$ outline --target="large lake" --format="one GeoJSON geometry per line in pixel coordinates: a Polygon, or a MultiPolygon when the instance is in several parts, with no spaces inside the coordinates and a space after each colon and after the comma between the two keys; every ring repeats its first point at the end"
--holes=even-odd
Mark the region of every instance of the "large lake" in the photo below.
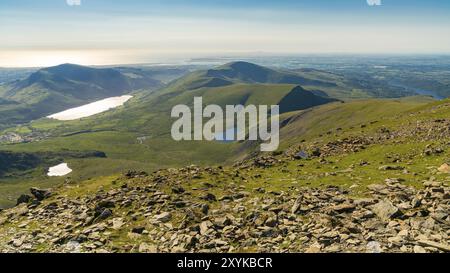
{"type": "Polygon", "coordinates": [[[130,99],[133,97],[129,95],[124,95],[126,96],[114,97],[108,98],[78,107],[69,109],[49,116],[47,117],[54,119],[63,121],[67,121],[74,120],[87,117],[104,112],[117,107],[121,106],[130,99]]]}

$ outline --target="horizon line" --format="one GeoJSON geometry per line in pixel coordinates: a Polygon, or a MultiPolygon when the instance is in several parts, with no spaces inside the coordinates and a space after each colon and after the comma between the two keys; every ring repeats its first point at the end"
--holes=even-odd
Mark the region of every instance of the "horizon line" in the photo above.
{"type": "Polygon", "coordinates": [[[93,63],[87,64],[72,62],[63,62],[53,65],[31,66],[20,66],[0,65],[0,69],[35,69],[60,66],[60,65],[69,64],[83,66],[101,67],[122,66],[142,66],[146,65],[151,66],[151,65],[158,66],[173,66],[194,65],[187,63],[209,59],[212,60],[217,59],[218,62],[221,58],[226,59],[248,59],[255,58],[296,57],[321,56],[326,57],[340,57],[338,56],[347,57],[353,56],[368,57],[396,57],[421,56],[426,57],[435,56],[433,57],[442,56],[450,57],[450,52],[433,53],[429,52],[411,53],[398,53],[394,52],[390,53],[360,53],[362,52],[354,53],[350,53],[346,52],[342,53],[319,53],[260,53],[260,55],[253,55],[249,56],[239,55],[225,55],[205,56],[193,57],[185,59],[181,58],[167,58],[167,63],[160,61],[154,62],[150,61],[146,62],[129,62],[105,64],[99,64],[93,63]],[[181,63],[181,62],[187,62],[186,65],[181,63]]]}

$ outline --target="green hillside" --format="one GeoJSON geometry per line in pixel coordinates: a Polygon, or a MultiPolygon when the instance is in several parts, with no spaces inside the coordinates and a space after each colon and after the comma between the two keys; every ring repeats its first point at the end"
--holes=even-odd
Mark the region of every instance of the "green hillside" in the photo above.
{"type": "Polygon", "coordinates": [[[26,79],[14,82],[3,86],[0,90],[0,98],[16,103],[13,105],[0,103],[0,128],[5,128],[16,124],[20,124],[44,117],[47,115],[78,106],[101,99],[130,93],[133,91],[142,89],[151,90],[155,89],[161,86],[160,82],[143,73],[139,70],[135,70],[132,76],[128,70],[128,74],[124,74],[117,70],[110,68],[92,68],[69,64],[59,65],[59,66],[42,69],[32,74],[26,79]]]}

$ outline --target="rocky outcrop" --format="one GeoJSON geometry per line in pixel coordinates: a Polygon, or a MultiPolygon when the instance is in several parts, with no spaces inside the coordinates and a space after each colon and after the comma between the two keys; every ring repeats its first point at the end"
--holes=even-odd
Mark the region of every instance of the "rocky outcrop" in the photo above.
{"type": "MultiPolygon", "coordinates": [[[[450,198],[450,188],[442,183],[426,181],[422,190],[407,186],[397,179],[388,179],[385,183],[370,185],[366,197],[353,197],[349,191],[335,186],[320,188],[304,187],[296,190],[275,192],[260,187],[247,192],[235,183],[225,184],[215,181],[195,186],[191,184],[203,177],[219,177],[224,171],[218,168],[200,168],[193,166],[187,168],[165,170],[149,175],[130,173],[115,181],[114,186],[108,190],[100,190],[94,194],[75,198],[62,194],[49,197],[36,206],[23,204],[0,213],[0,229],[3,235],[0,241],[1,252],[32,252],[36,251],[61,252],[219,252],[399,252],[449,252],[450,198]]],[[[240,177],[239,171],[234,172],[226,171],[234,177],[240,177]]]]}

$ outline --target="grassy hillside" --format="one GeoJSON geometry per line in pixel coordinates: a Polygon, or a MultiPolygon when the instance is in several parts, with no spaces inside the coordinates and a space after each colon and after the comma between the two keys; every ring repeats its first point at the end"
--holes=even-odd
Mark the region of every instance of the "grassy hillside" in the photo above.
{"type": "Polygon", "coordinates": [[[59,66],[42,69],[32,74],[26,79],[13,82],[3,86],[0,90],[0,98],[16,103],[13,105],[4,105],[0,104],[0,128],[5,128],[17,124],[27,123],[32,120],[38,119],[50,114],[54,113],[101,99],[130,93],[133,91],[143,89],[150,90],[155,89],[161,86],[161,82],[152,78],[139,70],[129,69],[126,75],[117,70],[110,68],[92,68],[69,64],[65,64],[59,66]]]}

